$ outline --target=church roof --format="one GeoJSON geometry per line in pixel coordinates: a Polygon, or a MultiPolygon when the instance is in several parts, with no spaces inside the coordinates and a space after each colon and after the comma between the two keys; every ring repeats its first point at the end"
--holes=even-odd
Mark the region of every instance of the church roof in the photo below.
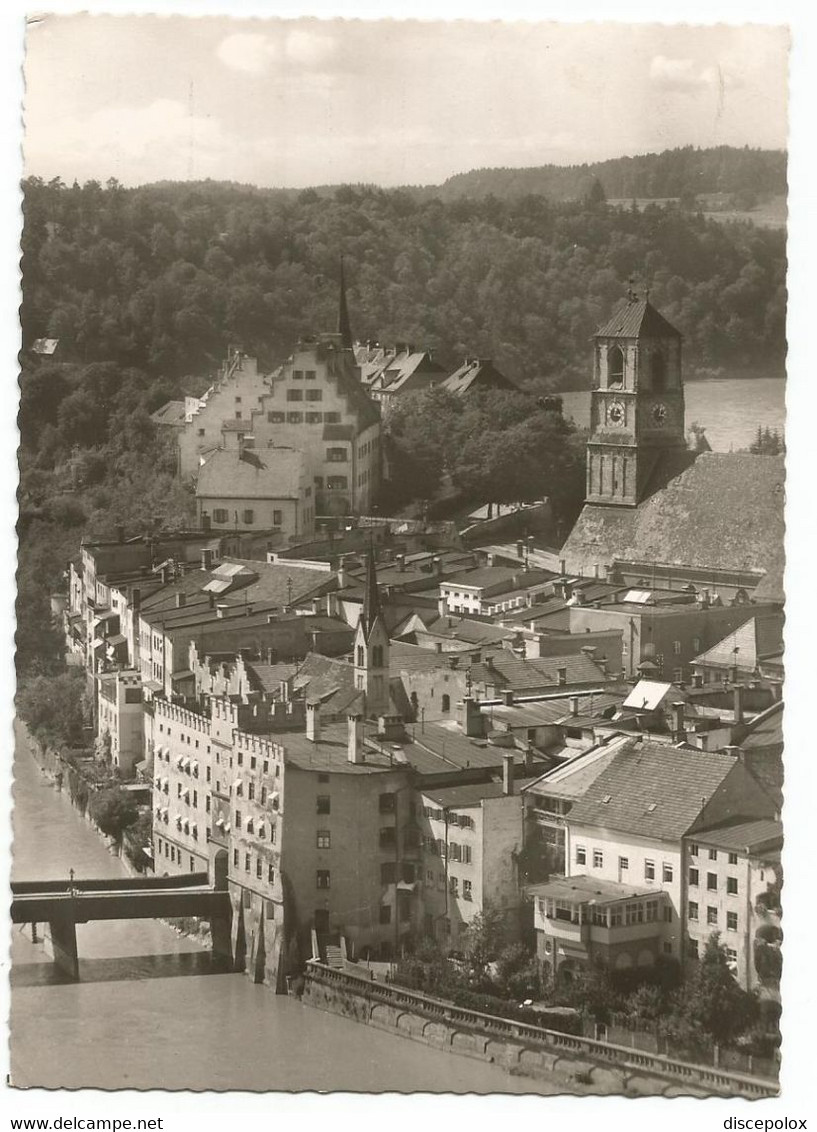
{"type": "Polygon", "coordinates": [[[670,337],[681,338],[680,332],[668,322],[647,299],[625,299],[617,307],[609,321],[600,327],[596,333],[596,337],[616,337],[627,338],[654,337],[661,338],[670,337]]]}
{"type": "Polygon", "coordinates": [[[375,622],[381,615],[380,597],[373,551],[369,549],[366,562],[366,576],[363,603],[360,617],[365,638],[368,640],[375,622]]]}
{"type": "Polygon", "coordinates": [[[593,564],[609,564],[616,560],[727,570],[765,571],[781,567],[783,550],[784,466],[782,457],[735,454],[670,452],[661,457],[647,487],[646,497],[635,508],[586,503],[560,554],[569,572],[587,572],[593,564]]]}

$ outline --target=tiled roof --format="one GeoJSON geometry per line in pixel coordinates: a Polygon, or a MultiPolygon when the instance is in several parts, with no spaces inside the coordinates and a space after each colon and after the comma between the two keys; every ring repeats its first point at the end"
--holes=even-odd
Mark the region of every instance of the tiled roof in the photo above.
{"type": "Polygon", "coordinates": [[[245,664],[252,687],[270,694],[279,692],[281,682],[294,675],[299,666],[290,664],[263,664],[254,662],[245,664]]]}
{"type": "Polygon", "coordinates": [[[783,703],[779,702],[766,709],[746,726],[746,732],[740,740],[740,747],[747,751],[783,746],[783,703]]]}
{"type": "MultiPolygon", "coordinates": [[[[483,799],[493,799],[504,796],[502,781],[494,780],[486,783],[467,784],[436,788],[428,787],[423,790],[424,794],[445,809],[452,809],[479,805],[483,799]]],[[[529,778],[518,778],[514,777],[514,793],[508,797],[516,797],[516,806],[521,806],[517,792],[534,781],[529,778]]]]}
{"type": "Polygon", "coordinates": [[[595,332],[598,337],[620,337],[624,338],[637,337],[668,337],[681,338],[680,332],[667,321],[647,299],[635,300],[625,299],[618,305],[610,319],[595,332]]]}
{"type": "Polygon", "coordinates": [[[566,668],[566,683],[604,683],[609,679],[601,666],[582,653],[559,656],[552,656],[523,660],[505,649],[497,649],[488,665],[484,660],[472,666],[472,679],[486,684],[496,685],[513,690],[531,689],[559,685],[558,668],[566,668]]]}
{"type": "Polygon", "coordinates": [[[241,454],[234,450],[217,450],[205,462],[199,472],[195,495],[201,498],[220,499],[299,499],[304,471],[304,455],[300,450],[285,448],[266,448],[259,450],[246,450],[241,454]]]}
{"type": "Polygon", "coordinates": [[[180,425],[184,424],[185,418],[185,401],[171,400],[156,410],[151,414],[151,418],[156,424],[175,425],[180,425]]]}
{"type": "Polygon", "coordinates": [[[782,842],[783,834],[782,822],[769,819],[761,819],[697,833],[694,838],[703,845],[752,853],[754,847],[767,846],[775,842],[782,842]]]}
{"type": "Polygon", "coordinates": [[[471,358],[466,360],[463,364],[441,383],[441,387],[456,395],[463,395],[474,387],[507,390],[517,390],[516,384],[495,367],[490,359],[471,358]]]}
{"type": "Polygon", "coordinates": [[[439,670],[446,670],[456,666],[464,671],[469,665],[469,654],[461,653],[440,653],[401,641],[392,641],[390,647],[390,669],[392,673],[407,672],[429,672],[439,670]]]}
{"type": "Polygon", "coordinates": [[[586,504],[561,552],[569,570],[586,570],[593,564],[604,564],[619,560],[726,570],[766,571],[783,555],[784,459],[747,454],[704,453],[696,457],[680,452],[662,456],[652,478],[646,498],[634,508],[586,504]]]}
{"type": "Polygon", "coordinates": [[[427,632],[431,635],[472,643],[491,642],[498,642],[515,638],[515,632],[492,623],[450,616],[437,617],[437,618],[427,626],[427,632]]]}
{"type": "Polygon", "coordinates": [[[710,799],[736,765],[734,757],[709,752],[703,753],[646,741],[641,743],[634,740],[621,750],[611,764],[589,787],[585,795],[574,806],[570,814],[570,825],[590,825],[662,840],[677,840],[690,828],[701,812],[705,799],[710,799]]]}

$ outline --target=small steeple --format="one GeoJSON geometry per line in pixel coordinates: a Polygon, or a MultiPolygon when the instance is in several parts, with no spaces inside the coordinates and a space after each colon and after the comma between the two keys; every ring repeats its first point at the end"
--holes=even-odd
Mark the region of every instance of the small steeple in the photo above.
{"type": "Polygon", "coordinates": [[[363,606],[361,615],[366,639],[370,635],[373,624],[381,614],[380,598],[373,551],[370,546],[367,556],[366,577],[363,606]]]}
{"type": "Polygon", "coordinates": [[[339,306],[338,323],[337,332],[341,338],[342,349],[353,349],[353,341],[347,303],[343,259],[343,255],[340,258],[340,285],[339,306]]]}

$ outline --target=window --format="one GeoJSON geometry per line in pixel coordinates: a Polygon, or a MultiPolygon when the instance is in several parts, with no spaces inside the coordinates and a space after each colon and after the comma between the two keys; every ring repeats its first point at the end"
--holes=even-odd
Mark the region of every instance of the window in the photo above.
{"type": "Polygon", "coordinates": [[[662,945],[662,949],[665,954],[672,954],[672,943],[669,941],[664,941],[662,945]]]}
{"type": "Polygon", "coordinates": [[[695,922],[699,920],[699,906],[697,902],[690,901],[688,904],[688,920],[695,922]]]}
{"type": "Polygon", "coordinates": [[[726,890],[728,895],[738,895],[738,881],[737,877],[729,876],[726,880],[726,890]]]}
{"type": "Polygon", "coordinates": [[[707,875],[707,891],[717,891],[718,885],[718,878],[716,873],[709,872],[707,875]]]}
{"type": "Polygon", "coordinates": [[[283,522],[283,511],[276,509],[273,512],[273,526],[281,526],[283,522]]]}
{"type": "Polygon", "coordinates": [[[673,879],[673,866],[665,862],[662,867],[662,878],[664,883],[672,883],[673,879]]]}
{"type": "Polygon", "coordinates": [[[655,862],[651,860],[645,860],[645,864],[644,871],[646,880],[655,880],[655,862]]]}
{"type": "Polygon", "coordinates": [[[730,967],[737,967],[737,951],[734,949],[727,948],[726,951],[727,962],[730,967]]]}
{"type": "Polygon", "coordinates": [[[320,412],[310,411],[305,414],[305,419],[307,424],[313,424],[322,423],[323,419],[323,414],[320,412]]]}
{"type": "Polygon", "coordinates": [[[331,835],[329,830],[317,830],[317,848],[322,849],[329,849],[331,846],[331,835]]]}
{"type": "Polygon", "coordinates": [[[303,390],[291,388],[287,390],[286,400],[289,402],[298,402],[303,401],[304,397],[303,390]]]}
{"type": "Polygon", "coordinates": [[[665,922],[669,923],[673,923],[673,913],[672,906],[665,903],[663,911],[663,918],[665,922]]]}
{"type": "Polygon", "coordinates": [[[681,641],[677,640],[673,640],[673,653],[677,656],[681,654],[682,648],[681,641]]]}
{"type": "Polygon", "coordinates": [[[394,884],[396,880],[396,862],[385,862],[380,865],[381,880],[381,884],[385,885],[394,884]]]}
{"type": "Polygon", "coordinates": [[[293,370],[292,374],[293,380],[303,380],[304,375],[302,370],[293,370]]]}
{"type": "Polygon", "coordinates": [[[699,884],[699,870],[696,868],[690,867],[689,872],[689,878],[688,882],[690,886],[697,887],[699,884]]]}
{"type": "Polygon", "coordinates": [[[466,864],[471,864],[472,858],[472,851],[470,846],[464,845],[462,847],[462,862],[466,864]]]}
{"type": "Polygon", "coordinates": [[[330,889],[330,870],[317,870],[316,875],[316,887],[320,889],[330,889]]]}
{"type": "Polygon", "coordinates": [[[323,391],[317,387],[306,391],[306,400],[312,402],[322,401],[322,397],[323,391]]]}
{"type": "Polygon", "coordinates": [[[324,416],[325,423],[330,424],[335,424],[340,423],[341,416],[340,412],[327,412],[324,416]]]}
{"type": "Polygon", "coordinates": [[[234,822],[236,830],[241,830],[242,814],[240,810],[236,810],[235,815],[234,822]]]}
{"type": "Polygon", "coordinates": [[[299,424],[303,423],[303,413],[295,411],[291,411],[287,413],[287,422],[290,423],[299,424]]]}
{"type": "Polygon", "coordinates": [[[205,429],[203,428],[199,428],[198,431],[198,436],[201,437],[205,436],[205,429]]]}
{"type": "Polygon", "coordinates": [[[449,887],[451,895],[457,897],[459,896],[459,882],[458,878],[454,876],[449,876],[449,887]]]}
{"type": "Polygon", "coordinates": [[[381,848],[387,848],[396,845],[396,830],[394,826],[380,827],[379,836],[379,844],[381,848]]]}
{"type": "Polygon", "coordinates": [[[716,861],[718,857],[717,850],[710,848],[708,851],[708,856],[710,861],[716,861]]]}
{"type": "Polygon", "coordinates": [[[447,694],[442,694],[442,704],[441,709],[442,713],[448,713],[450,710],[450,696],[447,694]]]}
{"type": "Polygon", "coordinates": [[[217,523],[226,523],[228,520],[228,510],[221,508],[215,508],[213,512],[213,520],[217,523]]]}
{"type": "Polygon", "coordinates": [[[269,423],[283,423],[287,417],[283,411],[275,410],[267,412],[267,419],[269,423]]]}
{"type": "Polygon", "coordinates": [[[254,511],[251,509],[244,509],[242,513],[242,522],[248,525],[252,524],[254,521],[254,511]]]}
{"type": "Polygon", "coordinates": [[[391,793],[382,793],[379,797],[379,809],[380,813],[395,813],[396,797],[392,791],[391,793]]]}
{"type": "Polygon", "coordinates": [[[348,478],[345,476],[328,476],[326,482],[328,490],[348,490],[348,478]]]}
{"type": "Polygon", "coordinates": [[[257,858],[256,863],[256,873],[257,879],[262,879],[262,860],[259,858],[257,858]]]}
{"type": "Polygon", "coordinates": [[[316,371],[312,370],[305,370],[305,380],[316,380],[316,371]]]}
{"type": "Polygon", "coordinates": [[[698,637],[693,637],[692,642],[692,650],[696,655],[700,653],[701,649],[701,639],[698,637]]]}
{"type": "Polygon", "coordinates": [[[347,462],[348,458],[348,454],[346,449],[341,447],[334,447],[326,449],[326,462],[347,462]]]}
{"type": "Polygon", "coordinates": [[[266,803],[267,799],[267,789],[266,785],[261,787],[260,801],[262,805],[266,803]]]}
{"type": "Polygon", "coordinates": [[[623,351],[617,346],[610,349],[608,353],[608,386],[613,387],[622,387],[624,380],[624,368],[625,364],[623,351]]]}
{"type": "Polygon", "coordinates": [[[579,865],[586,865],[586,851],[585,847],[581,846],[576,846],[576,863],[579,865]]]}
{"type": "Polygon", "coordinates": [[[255,784],[251,782],[248,785],[248,799],[252,801],[255,796],[255,784]]]}
{"type": "Polygon", "coordinates": [[[699,848],[698,844],[694,843],[690,843],[689,848],[689,852],[691,857],[698,857],[699,853],[699,848]]]}
{"type": "Polygon", "coordinates": [[[686,949],[688,957],[695,959],[699,958],[698,943],[697,939],[688,939],[686,945],[686,949]]]}
{"type": "Polygon", "coordinates": [[[738,929],[738,916],[737,912],[728,911],[726,915],[726,924],[727,930],[736,932],[738,929]]]}
{"type": "Polygon", "coordinates": [[[598,849],[593,849],[593,868],[603,868],[603,852],[598,849]]]}
{"type": "Polygon", "coordinates": [[[729,865],[738,865],[738,854],[731,851],[728,855],[728,861],[729,865]]]}
{"type": "Polygon", "coordinates": [[[718,922],[718,909],[714,906],[707,906],[707,925],[712,926],[717,926],[718,922]]]}
{"type": "Polygon", "coordinates": [[[627,857],[619,856],[619,870],[623,872],[627,871],[629,867],[629,861],[627,857]]]}
{"type": "Polygon", "coordinates": [[[330,796],[324,796],[318,796],[316,802],[316,812],[319,814],[326,815],[330,813],[331,801],[330,796]]]}
{"type": "Polygon", "coordinates": [[[465,879],[467,880],[463,880],[463,899],[470,902],[473,899],[472,894],[472,881],[465,879]]]}
{"type": "Polygon", "coordinates": [[[209,794],[205,798],[205,810],[209,815],[211,808],[211,798],[209,794]]]}
{"type": "Polygon", "coordinates": [[[390,905],[381,905],[379,909],[379,924],[391,924],[391,914],[392,910],[390,905]]]}
{"type": "Polygon", "coordinates": [[[268,872],[267,879],[269,884],[273,884],[275,877],[274,867],[271,863],[268,867],[268,872]]]}
{"type": "Polygon", "coordinates": [[[244,866],[245,872],[249,873],[251,870],[251,855],[248,853],[246,853],[245,856],[244,866]]]}

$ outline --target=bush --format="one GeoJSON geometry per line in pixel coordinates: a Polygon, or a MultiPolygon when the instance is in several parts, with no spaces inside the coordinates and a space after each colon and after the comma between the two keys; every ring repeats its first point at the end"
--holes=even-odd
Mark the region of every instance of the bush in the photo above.
{"type": "Polygon", "coordinates": [[[783,936],[782,930],[778,925],[770,923],[764,923],[759,926],[756,932],[756,940],[768,943],[778,943],[782,942],[783,936]]]}

